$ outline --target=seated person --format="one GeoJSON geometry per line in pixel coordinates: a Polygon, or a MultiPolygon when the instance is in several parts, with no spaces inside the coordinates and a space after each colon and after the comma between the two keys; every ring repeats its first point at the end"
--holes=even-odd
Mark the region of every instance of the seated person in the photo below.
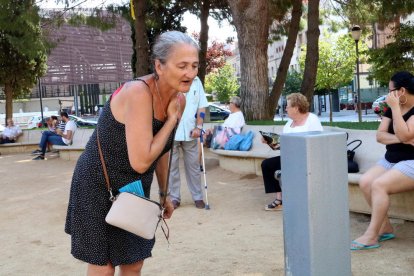
{"type": "MultiPolygon", "coordinates": [[[[322,131],[323,128],[318,118],[315,114],[309,112],[309,104],[306,97],[299,93],[293,93],[287,96],[287,102],[286,111],[289,118],[283,129],[283,133],[293,133],[313,131],[322,131]]],[[[264,160],[261,165],[265,189],[265,193],[271,193],[276,192],[276,200],[265,206],[265,210],[270,211],[275,211],[282,210],[282,195],[280,183],[276,180],[274,175],[276,171],[281,169],[281,159],[279,155],[275,157],[269,158],[264,160]]],[[[267,142],[263,139],[261,139],[263,143],[267,142]]],[[[278,145],[273,149],[279,149],[278,145]]]]}
{"type": "Polygon", "coordinates": [[[46,123],[49,130],[50,131],[56,133],[56,129],[58,125],[58,117],[53,115],[52,116],[46,119],[46,123]]]}
{"type": "Polygon", "coordinates": [[[378,128],[376,137],[379,143],[386,145],[386,152],[384,157],[377,164],[362,175],[359,184],[367,202],[372,208],[371,220],[367,229],[363,235],[351,242],[351,250],[363,250],[381,247],[379,243],[388,240],[395,238],[393,228],[387,216],[390,203],[390,195],[407,191],[414,190],[414,76],[408,72],[398,72],[392,76],[389,85],[389,94],[387,95],[386,102],[390,108],[385,113],[378,128]]]}
{"type": "MultiPolygon", "coordinates": [[[[231,98],[229,108],[231,113],[225,120],[222,125],[223,127],[232,128],[236,133],[240,133],[242,128],[245,124],[245,121],[244,116],[241,110],[240,109],[241,104],[241,100],[239,96],[235,96],[231,98]]],[[[213,129],[207,129],[205,132],[204,137],[207,145],[208,147],[210,143],[212,138],[213,133],[213,129]]]]}
{"type": "Polygon", "coordinates": [[[9,118],[7,120],[7,125],[4,130],[0,137],[0,144],[10,143],[14,143],[17,141],[18,137],[22,135],[23,134],[22,131],[18,125],[14,125],[14,123],[13,119],[9,118]]]}
{"type": "MultiPolygon", "coordinates": [[[[48,117],[45,120],[49,132],[53,133],[56,135],[57,135],[56,131],[58,122],[58,120],[57,116],[56,116],[52,115],[54,116],[48,117]]],[[[47,144],[47,152],[50,152],[52,144],[49,141],[47,144]]]]}
{"type": "Polygon", "coordinates": [[[70,120],[66,112],[61,112],[61,116],[62,120],[66,123],[63,133],[60,129],[56,129],[56,134],[50,131],[46,131],[42,133],[42,135],[38,150],[31,153],[38,156],[32,160],[44,160],[48,142],[54,145],[64,145],[66,146],[72,143],[73,136],[77,128],[76,123],[70,120]]]}

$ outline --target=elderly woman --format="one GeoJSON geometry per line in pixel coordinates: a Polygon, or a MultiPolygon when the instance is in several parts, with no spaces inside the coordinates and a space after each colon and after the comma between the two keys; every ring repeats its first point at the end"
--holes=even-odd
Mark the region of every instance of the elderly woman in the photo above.
{"type": "MultiPolygon", "coordinates": [[[[199,48],[197,43],[186,34],[176,31],[169,31],[159,36],[153,46],[153,61],[154,73],[126,83],[111,95],[103,110],[96,128],[78,161],[73,175],[66,221],[65,232],[71,235],[72,247],[71,253],[74,257],[87,263],[87,275],[114,275],[116,266],[119,266],[120,275],[141,275],[141,270],[145,259],[150,257],[156,239],[145,239],[134,234],[107,224],[105,218],[112,204],[109,200],[109,194],[106,188],[103,170],[99,156],[97,142],[100,144],[113,191],[117,193],[121,187],[138,179],[141,180],[145,196],[149,198],[154,171],[158,180],[160,195],[166,195],[169,150],[173,139],[173,130],[182,114],[185,104],[185,98],[180,92],[188,92],[198,71],[199,61],[199,48]],[[99,130],[99,140],[96,139],[99,130]]],[[[169,196],[164,203],[164,218],[170,218],[174,209],[169,196]]]]}
{"type": "MultiPolygon", "coordinates": [[[[244,116],[240,108],[241,104],[241,99],[237,96],[233,96],[230,101],[229,106],[229,108],[231,113],[225,120],[221,126],[232,129],[233,133],[240,133],[242,128],[245,124],[245,121],[244,116]]],[[[207,145],[209,145],[212,139],[213,134],[214,130],[212,129],[208,129],[205,131],[204,138],[205,140],[207,145]]]]}
{"type": "MultiPolygon", "coordinates": [[[[293,133],[313,131],[322,131],[323,129],[318,117],[314,114],[309,112],[309,104],[305,96],[299,93],[293,93],[287,96],[287,103],[286,110],[289,118],[283,129],[283,133],[293,133]]],[[[281,160],[280,155],[272,158],[266,159],[261,164],[265,190],[266,193],[271,193],[276,192],[276,200],[265,206],[265,210],[270,211],[277,211],[282,210],[282,194],[279,181],[275,179],[274,175],[275,171],[281,169],[281,160]]],[[[278,145],[274,150],[278,149],[278,145]]],[[[266,141],[262,140],[265,144],[266,141]]]]}
{"type": "Polygon", "coordinates": [[[241,104],[241,100],[239,96],[235,96],[233,97],[232,97],[229,104],[229,108],[231,113],[225,120],[222,126],[226,127],[230,127],[234,129],[239,129],[239,133],[240,132],[242,127],[245,125],[245,121],[244,116],[240,108],[241,104]]]}
{"type": "Polygon", "coordinates": [[[351,243],[351,250],[363,250],[381,247],[379,243],[388,240],[395,238],[392,226],[387,216],[388,209],[390,204],[389,195],[407,191],[414,190],[414,76],[408,72],[398,72],[392,76],[389,85],[389,94],[387,95],[386,102],[390,108],[385,112],[377,131],[377,141],[382,144],[386,145],[386,152],[384,157],[375,166],[371,168],[362,176],[359,184],[367,202],[371,206],[372,210],[371,220],[367,229],[364,234],[351,243]]]}

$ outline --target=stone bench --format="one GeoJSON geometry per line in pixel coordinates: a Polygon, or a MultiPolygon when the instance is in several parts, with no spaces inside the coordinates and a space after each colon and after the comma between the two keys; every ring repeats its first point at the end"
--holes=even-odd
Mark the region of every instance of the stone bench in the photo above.
{"type": "Polygon", "coordinates": [[[41,130],[22,130],[23,134],[19,136],[16,142],[12,143],[0,144],[0,152],[3,156],[5,154],[20,153],[30,152],[37,149],[41,138],[41,130]]]}
{"type": "MultiPolygon", "coordinates": [[[[376,130],[359,130],[343,129],[335,127],[328,127],[324,126],[324,131],[341,131],[349,133],[349,137],[348,142],[358,139],[362,140],[362,144],[359,148],[355,150],[355,161],[359,163],[360,173],[348,173],[349,205],[349,209],[354,212],[370,214],[371,210],[358,186],[360,177],[381,158],[385,155],[385,146],[376,141],[376,130]]],[[[246,152],[239,151],[219,150],[209,149],[218,156],[220,167],[235,173],[246,174],[255,174],[261,177],[261,162],[267,158],[279,155],[280,151],[273,151],[269,146],[262,143],[259,130],[278,133],[282,132],[283,126],[254,126],[248,125],[243,128],[243,134],[251,130],[255,133],[252,149],[246,152]]],[[[391,204],[389,212],[390,217],[414,221],[414,191],[391,195],[391,204]]]]}
{"type": "Polygon", "coordinates": [[[280,150],[273,150],[267,145],[261,142],[262,137],[258,131],[281,133],[283,129],[283,126],[261,126],[247,125],[243,127],[242,134],[244,134],[252,130],[255,134],[253,141],[252,148],[248,151],[234,151],[218,149],[209,149],[218,156],[220,167],[233,172],[237,173],[262,175],[261,168],[261,162],[265,159],[280,155],[280,150]]]}
{"type": "Polygon", "coordinates": [[[53,145],[53,148],[59,151],[59,158],[66,160],[77,160],[84,150],[87,143],[94,130],[95,129],[82,128],[78,128],[75,133],[73,139],[73,143],[69,146],[53,145]]]}

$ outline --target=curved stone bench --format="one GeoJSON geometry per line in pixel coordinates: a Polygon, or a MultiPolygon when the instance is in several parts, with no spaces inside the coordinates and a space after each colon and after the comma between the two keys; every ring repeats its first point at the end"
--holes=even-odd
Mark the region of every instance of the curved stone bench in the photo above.
{"type": "MultiPolygon", "coordinates": [[[[370,214],[371,210],[366,201],[358,185],[361,176],[381,158],[385,155],[385,146],[376,141],[376,130],[359,130],[343,129],[336,127],[328,127],[324,126],[324,131],[341,131],[348,132],[349,136],[348,142],[358,139],[363,141],[362,145],[355,151],[355,160],[359,165],[360,173],[348,173],[349,205],[349,209],[354,212],[370,214]]],[[[268,146],[261,142],[261,136],[258,130],[281,133],[284,126],[252,126],[248,125],[243,128],[243,134],[251,130],[255,133],[252,149],[246,152],[239,151],[217,150],[209,149],[218,156],[220,167],[233,172],[243,174],[255,174],[261,177],[261,161],[267,158],[279,155],[280,151],[274,151],[268,146]]],[[[414,191],[391,195],[391,204],[389,212],[390,217],[414,221],[414,191]]]]}
{"type": "Polygon", "coordinates": [[[53,145],[53,148],[59,151],[59,158],[66,160],[77,160],[84,150],[86,145],[89,140],[90,137],[94,131],[94,129],[80,128],[78,128],[75,133],[73,139],[73,143],[69,146],[53,145]]]}
{"type": "Polygon", "coordinates": [[[3,154],[22,153],[29,152],[33,151],[37,149],[40,141],[41,135],[41,130],[22,130],[23,134],[19,136],[17,142],[15,143],[0,144],[0,153],[3,154]]]}

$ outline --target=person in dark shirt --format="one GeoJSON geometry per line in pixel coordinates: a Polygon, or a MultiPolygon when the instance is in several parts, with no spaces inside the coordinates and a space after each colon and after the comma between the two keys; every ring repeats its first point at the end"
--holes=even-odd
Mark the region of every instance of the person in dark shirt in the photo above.
{"type": "Polygon", "coordinates": [[[351,242],[351,250],[356,250],[371,249],[380,247],[379,242],[395,238],[393,228],[387,216],[390,202],[389,195],[407,191],[414,190],[414,77],[411,73],[403,71],[393,75],[389,83],[389,92],[386,99],[389,108],[384,115],[377,131],[377,141],[382,144],[386,145],[386,152],[384,157],[373,167],[368,170],[361,178],[359,184],[362,191],[368,203],[372,209],[372,214],[370,223],[364,234],[351,242]]]}

